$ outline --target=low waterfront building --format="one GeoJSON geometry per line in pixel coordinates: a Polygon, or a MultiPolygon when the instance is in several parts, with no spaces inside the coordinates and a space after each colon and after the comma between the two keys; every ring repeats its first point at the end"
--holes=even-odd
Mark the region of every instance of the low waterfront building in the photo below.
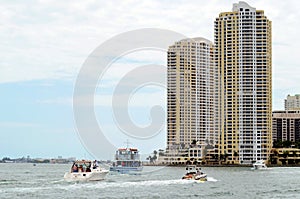
{"type": "Polygon", "coordinates": [[[286,110],[284,111],[273,111],[272,118],[272,136],[273,142],[280,141],[300,142],[300,110],[286,110]]]}
{"type": "Polygon", "coordinates": [[[50,163],[55,164],[61,164],[72,163],[77,159],[74,157],[67,158],[63,158],[60,156],[57,158],[50,159],[50,163]]]}
{"type": "Polygon", "coordinates": [[[292,148],[273,148],[271,151],[271,153],[269,161],[270,164],[279,165],[299,165],[300,163],[300,149],[292,148]]]}
{"type": "Polygon", "coordinates": [[[202,160],[204,156],[204,148],[200,146],[192,146],[194,147],[170,151],[167,153],[158,157],[158,161],[156,162],[157,164],[168,165],[176,165],[195,164],[201,164],[202,160]]]}

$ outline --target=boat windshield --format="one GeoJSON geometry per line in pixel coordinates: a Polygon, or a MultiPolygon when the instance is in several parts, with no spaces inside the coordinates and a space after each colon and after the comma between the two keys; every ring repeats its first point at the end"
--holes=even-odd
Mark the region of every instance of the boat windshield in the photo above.
{"type": "Polygon", "coordinates": [[[139,160],[140,158],[140,156],[137,149],[127,148],[125,149],[120,149],[116,151],[115,159],[118,160],[139,160]]]}
{"type": "Polygon", "coordinates": [[[91,170],[91,161],[75,161],[72,166],[71,171],[72,172],[90,172],[91,170]]]}
{"type": "Polygon", "coordinates": [[[141,166],[141,162],[139,161],[116,161],[116,164],[113,166],[122,167],[137,167],[141,166]]]}

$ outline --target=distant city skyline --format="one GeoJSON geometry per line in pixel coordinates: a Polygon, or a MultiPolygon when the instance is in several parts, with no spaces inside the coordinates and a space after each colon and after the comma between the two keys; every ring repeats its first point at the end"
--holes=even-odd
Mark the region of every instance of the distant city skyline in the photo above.
{"type": "MultiPolygon", "coordinates": [[[[175,1],[116,1],[112,2],[104,1],[43,1],[29,0],[26,4],[21,1],[3,1],[0,6],[1,17],[0,35],[1,39],[0,88],[1,97],[0,110],[0,157],[20,157],[29,155],[33,157],[45,157],[49,158],[58,156],[83,158],[112,159],[115,151],[103,151],[103,157],[94,157],[81,143],[74,124],[72,105],[72,100],[74,85],[78,72],[88,55],[99,45],[113,36],[131,30],[143,28],[157,28],[173,30],[192,38],[197,37],[203,37],[213,41],[214,23],[220,12],[231,10],[233,4],[239,1],[224,1],[220,0],[204,1],[175,1]]],[[[298,57],[298,48],[300,44],[298,37],[300,33],[299,22],[300,14],[298,10],[300,3],[295,0],[286,2],[278,0],[272,1],[248,0],[248,4],[258,9],[263,9],[266,15],[272,21],[273,67],[273,110],[284,110],[284,100],[288,94],[293,95],[300,93],[298,71],[300,64],[298,57]]],[[[110,141],[117,147],[122,147],[128,137],[115,127],[111,107],[111,98],[116,84],[127,73],[132,69],[147,64],[158,64],[166,66],[166,53],[149,51],[131,53],[117,60],[111,66],[99,83],[95,98],[95,113],[101,120],[101,127],[110,141]]],[[[150,120],[149,106],[158,105],[166,106],[166,91],[162,89],[145,89],[136,93],[130,103],[130,115],[134,122],[142,126],[148,124],[150,120]]],[[[166,128],[154,137],[151,141],[129,138],[133,146],[138,147],[143,154],[149,154],[155,149],[166,148],[166,128]]]]}

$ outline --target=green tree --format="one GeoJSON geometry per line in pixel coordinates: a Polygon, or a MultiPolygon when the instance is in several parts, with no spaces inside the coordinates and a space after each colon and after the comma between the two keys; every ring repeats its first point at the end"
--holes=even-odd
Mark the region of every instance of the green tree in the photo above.
{"type": "Polygon", "coordinates": [[[282,140],[279,139],[279,140],[274,141],[273,144],[273,148],[282,148],[283,146],[282,140]]]}
{"type": "Polygon", "coordinates": [[[160,149],[158,151],[159,156],[163,156],[164,154],[164,150],[160,149]]]}
{"type": "Polygon", "coordinates": [[[1,160],[4,161],[9,161],[12,160],[8,157],[5,157],[1,160]]]}
{"type": "Polygon", "coordinates": [[[285,148],[290,148],[292,144],[292,142],[288,140],[282,142],[282,146],[285,148]]]}
{"type": "Polygon", "coordinates": [[[295,147],[299,149],[300,149],[300,141],[296,141],[298,142],[295,142],[295,147]]]}
{"type": "Polygon", "coordinates": [[[152,156],[149,155],[146,159],[149,160],[150,163],[153,163],[153,159],[152,156]]]}

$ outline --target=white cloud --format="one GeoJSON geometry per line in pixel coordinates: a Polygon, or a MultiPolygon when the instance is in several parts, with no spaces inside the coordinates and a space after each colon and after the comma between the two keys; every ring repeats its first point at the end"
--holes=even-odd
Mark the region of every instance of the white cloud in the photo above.
{"type": "MultiPolygon", "coordinates": [[[[239,1],[224,1],[220,0],[204,1],[140,1],[136,0],[122,1],[97,1],[93,0],[83,1],[59,1],[47,0],[45,1],[35,1],[28,3],[10,1],[2,2],[0,6],[0,35],[1,39],[0,44],[1,55],[0,62],[0,83],[32,80],[39,79],[71,79],[75,78],[82,64],[88,55],[99,45],[106,40],[120,33],[135,29],[153,27],[173,30],[191,37],[201,36],[213,40],[213,22],[220,12],[230,11],[233,4],[239,1]]],[[[277,0],[273,1],[247,0],[251,6],[264,10],[268,18],[273,22],[273,73],[274,81],[273,88],[275,93],[277,89],[292,88],[295,93],[300,90],[296,87],[299,83],[296,72],[300,64],[298,57],[298,48],[300,44],[298,37],[300,33],[300,22],[299,1],[294,0],[286,1],[277,0]]],[[[123,68],[127,67],[132,59],[127,63],[120,63],[123,67],[112,68],[104,79],[108,85],[101,85],[106,88],[117,82],[124,72],[123,68]]],[[[146,54],[133,54],[131,58],[147,61],[157,57],[151,57],[146,54]]]]}
{"type": "MultiPolygon", "coordinates": [[[[143,50],[135,52],[134,52],[124,56],[117,60],[109,66],[108,67],[104,74],[100,78],[98,84],[98,88],[114,88],[119,82],[119,81],[131,72],[140,67],[148,65],[158,65],[165,68],[166,70],[166,52],[157,51],[151,50],[143,50]]],[[[154,74],[157,75],[164,75],[162,74],[154,74]]],[[[143,74],[141,75],[145,75],[147,74],[143,74]]]]}

